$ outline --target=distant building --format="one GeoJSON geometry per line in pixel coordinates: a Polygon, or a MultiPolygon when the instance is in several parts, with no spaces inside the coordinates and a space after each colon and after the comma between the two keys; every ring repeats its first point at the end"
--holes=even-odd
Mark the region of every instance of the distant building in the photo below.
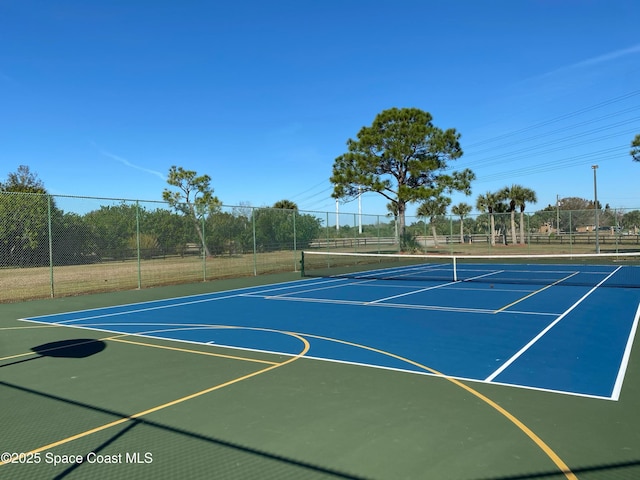
{"type": "Polygon", "coordinates": [[[549,222],[545,222],[539,229],[539,233],[547,234],[556,233],[557,233],[557,229],[553,227],[552,223],[549,222]]]}
{"type": "MultiPolygon", "coordinates": [[[[604,234],[614,234],[621,229],[611,226],[600,226],[598,230],[604,234]]],[[[575,232],[582,233],[591,232],[595,231],[595,225],[589,225],[587,226],[577,227],[575,232]]]]}

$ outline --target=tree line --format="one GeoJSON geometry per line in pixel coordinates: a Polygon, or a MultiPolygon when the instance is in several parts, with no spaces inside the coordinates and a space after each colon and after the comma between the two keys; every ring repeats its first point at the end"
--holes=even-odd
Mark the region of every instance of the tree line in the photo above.
{"type": "Polygon", "coordinates": [[[150,258],[171,255],[201,254],[211,256],[229,255],[297,248],[303,248],[319,235],[322,221],[313,215],[299,213],[295,204],[279,202],[272,207],[237,207],[230,211],[223,211],[221,204],[215,197],[201,194],[209,188],[207,179],[201,183],[193,182],[191,177],[201,177],[190,171],[172,167],[172,171],[182,175],[182,186],[197,196],[174,195],[163,207],[150,209],[137,203],[122,202],[117,205],[103,206],[82,215],[62,211],[56,204],[56,198],[48,194],[41,180],[25,166],[20,166],[17,172],[10,174],[0,188],[0,266],[28,266],[80,264],[137,257],[150,258]]]}

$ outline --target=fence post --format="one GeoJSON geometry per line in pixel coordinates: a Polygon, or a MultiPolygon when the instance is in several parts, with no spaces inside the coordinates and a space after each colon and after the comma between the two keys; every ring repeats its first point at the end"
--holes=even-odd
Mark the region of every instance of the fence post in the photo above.
{"type": "Polygon", "coordinates": [[[326,230],[326,235],[327,243],[326,241],[327,247],[327,251],[331,250],[330,249],[330,245],[329,226],[329,214],[330,213],[326,212],[325,217],[326,227],[325,232],[326,230]]]}
{"type": "Polygon", "coordinates": [[[531,215],[527,214],[526,218],[527,224],[526,228],[527,230],[527,240],[526,238],[527,245],[527,249],[528,253],[531,253],[531,224],[530,226],[531,215]]]}
{"type": "Polygon", "coordinates": [[[140,226],[139,203],[140,201],[136,200],[136,231],[137,267],[138,285],[138,289],[142,289],[141,280],[141,249],[140,226]]]}
{"type": "Polygon", "coordinates": [[[52,222],[51,195],[47,195],[48,219],[48,232],[49,254],[50,276],[50,295],[53,299],[55,294],[54,281],[54,272],[52,242],[52,222]]]}
{"type": "Polygon", "coordinates": [[[206,232],[205,228],[206,224],[206,219],[204,213],[202,216],[202,258],[203,278],[203,282],[206,282],[207,278],[207,257],[206,236],[206,232]]]}
{"type": "Polygon", "coordinates": [[[572,211],[569,211],[569,235],[570,249],[570,253],[573,253],[573,239],[572,220],[572,211]]]}
{"type": "MultiPolygon", "coordinates": [[[[359,226],[359,219],[361,219],[361,217],[360,216],[356,216],[355,212],[353,215],[353,223],[354,227],[353,232],[353,244],[354,252],[356,252],[357,254],[358,248],[358,238],[357,233],[356,226],[359,226]]],[[[359,199],[361,198],[359,195],[359,199]]]]}
{"type": "Polygon", "coordinates": [[[614,208],[615,230],[614,232],[616,245],[616,253],[619,253],[619,241],[618,216],[618,212],[617,208],[614,208]]]}
{"type": "Polygon", "coordinates": [[[293,254],[294,272],[297,272],[297,241],[296,224],[296,220],[297,210],[293,210],[292,212],[293,230],[293,254]]]}
{"type": "Polygon", "coordinates": [[[425,239],[425,248],[424,250],[426,253],[427,249],[427,243],[428,229],[427,225],[426,220],[425,218],[423,221],[423,236],[425,239]]]}
{"type": "Polygon", "coordinates": [[[253,246],[253,272],[254,276],[257,276],[257,255],[256,234],[255,211],[255,207],[251,207],[252,226],[253,246]]]}
{"type": "Polygon", "coordinates": [[[453,215],[450,214],[449,216],[450,224],[450,232],[449,236],[450,250],[450,254],[453,255],[454,249],[453,244],[454,246],[453,239],[454,239],[453,232],[453,215]]]}

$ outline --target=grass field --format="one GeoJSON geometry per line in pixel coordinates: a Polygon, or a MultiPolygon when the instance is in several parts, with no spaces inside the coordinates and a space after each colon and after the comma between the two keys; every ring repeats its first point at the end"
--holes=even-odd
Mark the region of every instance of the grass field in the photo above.
{"type": "Polygon", "coordinates": [[[134,289],[220,279],[244,277],[268,273],[287,272],[295,272],[297,259],[292,251],[285,251],[247,255],[223,256],[210,258],[205,262],[199,257],[193,256],[161,258],[141,261],[133,260],[115,261],[92,264],[54,267],[13,268],[0,270],[0,302],[10,302],[58,296],[64,296],[134,289]]]}

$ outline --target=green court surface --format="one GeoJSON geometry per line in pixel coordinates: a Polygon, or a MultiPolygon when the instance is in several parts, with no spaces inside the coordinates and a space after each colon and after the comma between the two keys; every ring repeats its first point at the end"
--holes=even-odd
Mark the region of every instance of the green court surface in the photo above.
{"type": "MultiPolygon", "coordinates": [[[[470,381],[305,357],[305,341],[301,338],[299,355],[287,355],[165,339],[120,335],[107,331],[25,322],[22,318],[150,301],[297,279],[294,275],[275,276],[0,305],[0,398],[2,421],[0,478],[15,479],[390,479],[640,479],[640,345],[635,341],[618,401],[470,381]]],[[[211,318],[196,321],[225,324],[212,307],[211,318]]],[[[604,313],[602,321],[616,321],[604,313]]]]}

